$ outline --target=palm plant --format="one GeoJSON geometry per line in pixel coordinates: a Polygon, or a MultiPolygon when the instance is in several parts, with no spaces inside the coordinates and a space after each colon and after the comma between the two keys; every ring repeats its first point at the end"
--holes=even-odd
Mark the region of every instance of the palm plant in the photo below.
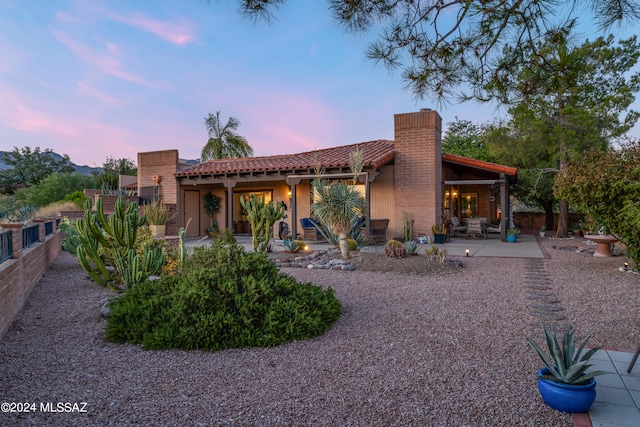
{"type": "Polygon", "coordinates": [[[249,157],[253,156],[253,150],[244,137],[235,132],[241,123],[233,117],[230,117],[226,124],[222,125],[220,119],[220,113],[218,110],[214,116],[211,112],[205,120],[209,138],[201,153],[201,160],[206,161],[212,159],[235,158],[249,157]]]}
{"type": "Polygon", "coordinates": [[[364,199],[354,186],[343,183],[328,183],[318,180],[313,180],[313,187],[318,196],[318,200],[313,203],[310,208],[312,214],[317,217],[331,228],[332,232],[338,235],[339,239],[339,246],[343,259],[349,259],[349,253],[347,239],[347,234],[352,227],[355,217],[361,214],[364,208],[364,199]]]}

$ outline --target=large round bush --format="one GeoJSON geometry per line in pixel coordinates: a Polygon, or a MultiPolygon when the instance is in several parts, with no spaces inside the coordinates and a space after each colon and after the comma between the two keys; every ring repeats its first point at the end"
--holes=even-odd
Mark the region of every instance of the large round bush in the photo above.
{"type": "Polygon", "coordinates": [[[317,336],[329,329],[341,314],[341,306],[330,287],[325,290],[310,283],[301,283],[278,271],[277,267],[262,253],[247,252],[240,245],[217,242],[209,246],[197,248],[186,260],[175,276],[164,276],[155,281],[147,281],[132,288],[111,303],[111,313],[107,322],[106,339],[116,342],[142,343],[146,349],[166,349],[171,348],[213,350],[259,346],[266,347],[317,336]]]}

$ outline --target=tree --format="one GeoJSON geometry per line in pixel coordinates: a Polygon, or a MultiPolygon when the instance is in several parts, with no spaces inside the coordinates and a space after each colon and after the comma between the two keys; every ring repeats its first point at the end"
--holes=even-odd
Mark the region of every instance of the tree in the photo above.
{"type": "MultiPolygon", "coordinates": [[[[493,146],[494,153],[500,160],[521,168],[544,170],[555,169],[560,175],[564,173],[569,163],[587,149],[592,148],[605,149],[609,142],[624,135],[637,121],[640,114],[628,108],[635,99],[634,95],[640,88],[640,72],[626,77],[640,55],[640,48],[635,37],[620,41],[618,46],[613,46],[613,37],[599,38],[593,42],[587,41],[578,47],[573,47],[569,40],[572,28],[568,27],[565,31],[547,37],[527,51],[528,57],[518,69],[516,80],[506,74],[484,88],[507,105],[514,105],[509,111],[512,117],[510,124],[514,130],[512,136],[519,139],[518,149],[513,149],[513,139],[498,139],[498,144],[509,140],[509,148],[493,146]]],[[[569,206],[567,201],[560,199],[557,237],[567,237],[569,206]]],[[[541,199],[547,202],[554,196],[547,190],[541,199]]],[[[509,47],[505,55],[516,55],[509,47]]],[[[551,206],[543,204],[548,215],[551,206]]]]}
{"type": "Polygon", "coordinates": [[[529,126],[524,117],[518,116],[519,120],[513,119],[508,123],[500,125],[494,125],[489,128],[486,135],[488,148],[498,161],[518,168],[518,181],[511,186],[512,193],[518,201],[528,206],[542,208],[546,214],[545,223],[548,229],[553,229],[554,223],[554,211],[557,206],[557,201],[553,194],[552,189],[557,169],[553,160],[554,145],[542,129],[529,126]]]}
{"type": "Polygon", "coordinates": [[[0,187],[4,189],[3,192],[12,193],[19,184],[23,185],[27,187],[37,185],[45,178],[52,173],[56,172],[65,173],[72,173],[75,169],[70,162],[69,156],[65,154],[57,161],[51,149],[45,149],[43,153],[38,146],[33,150],[29,147],[24,147],[20,149],[16,146],[12,151],[2,153],[3,162],[10,168],[0,171],[0,187]]]}
{"type": "Polygon", "coordinates": [[[313,181],[312,186],[318,196],[318,200],[311,204],[310,209],[311,213],[330,227],[332,232],[338,235],[339,239],[339,246],[343,259],[349,259],[349,253],[347,239],[347,234],[352,227],[355,217],[363,213],[365,201],[361,194],[357,191],[354,185],[338,182],[327,182],[317,179],[313,181]]]}
{"type": "Polygon", "coordinates": [[[42,180],[39,185],[16,190],[14,196],[16,200],[23,200],[28,204],[37,207],[42,207],[58,201],[64,200],[66,196],[75,192],[90,188],[97,188],[97,182],[95,177],[76,173],[71,174],[54,172],[42,180]]]}
{"type": "Polygon", "coordinates": [[[640,270],[640,142],[636,141],[617,149],[611,148],[607,151],[591,150],[583,154],[579,161],[569,165],[565,173],[557,178],[554,190],[557,197],[568,200],[590,216],[600,225],[605,226],[608,232],[614,233],[625,244],[629,258],[633,260],[635,270],[640,270]]]}
{"type": "Polygon", "coordinates": [[[135,163],[133,160],[126,158],[121,158],[117,159],[112,157],[107,157],[102,166],[103,172],[99,176],[101,186],[103,190],[118,190],[119,182],[119,175],[136,176],[137,174],[137,168],[135,163]]]}
{"type": "Polygon", "coordinates": [[[478,125],[468,120],[462,120],[455,116],[455,121],[448,123],[448,127],[445,135],[442,139],[442,150],[447,153],[463,156],[485,161],[491,162],[495,161],[486,145],[484,134],[488,126],[478,125]]]}
{"type": "MultiPolygon", "coordinates": [[[[463,99],[471,98],[486,99],[487,94],[483,89],[487,83],[500,77],[517,67],[525,57],[514,53],[535,46],[537,41],[549,35],[557,34],[580,18],[593,18],[602,31],[616,25],[632,24],[640,18],[640,5],[634,0],[571,0],[560,2],[553,0],[524,0],[516,1],[494,0],[471,1],[401,0],[328,0],[329,8],[338,24],[348,31],[362,33],[380,29],[381,36],[369,46],[366,55],[376,63],[381,63],[391,69],[403,68],[402,76],[407,86],[419,98],[429,97],[443,100],[456,93],[463,99]],[[472,91],[471,95],[464,94],[460,88],[470,84],[472,91]],[[513,55],[505,54],[503,48],[510,44],[514,49],[513,55]],[[591,13],[585,13],[583,7],[591,7],[591,13]]],[[[269,20],[286,0],[238,0],[240,11],[251,18],[269,20]]]]}
{"type": "Polygon", "coordinates": [[[253,149],[248,143],[246,139],[235,132],[241,123],[232,116],[223,127],[220,118],[220,113],[218,110],[215,115],[210,113],[205,120],[209,138],[201,153],[201,161],[206,161],[210,159],[237,158],[249,157],[253,156],[253,149]]]}

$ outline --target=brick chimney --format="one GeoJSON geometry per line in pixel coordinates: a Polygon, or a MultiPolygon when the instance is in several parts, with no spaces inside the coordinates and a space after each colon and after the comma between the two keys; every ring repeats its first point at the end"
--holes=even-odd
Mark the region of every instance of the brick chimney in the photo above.
{"type": "Polygon", "coordinates": [[[418,234],[431,234],[431,225],[442,223],[442,164],[441,141],[442,120],[437,111],[425,108],[418,112],[399,114],[394,115],[395,149],[394,173],[395,183],[395,231],[394,235],[401,235],[405,211],[409,220],[415,220],[413,238],[416,239],[418,234]]]}

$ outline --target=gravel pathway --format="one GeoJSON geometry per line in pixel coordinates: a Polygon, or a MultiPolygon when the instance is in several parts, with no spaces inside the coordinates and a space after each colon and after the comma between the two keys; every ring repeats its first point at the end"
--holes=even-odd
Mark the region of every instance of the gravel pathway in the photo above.
{"type": "MultiPolygon", "coordinates": [[[[0,413],[0,425],[237,426],[573,426],[571,416],[549,409],[539,398],[534,377],[541,364],[526,343],[525,335],[541,340],[540,320],[527,291],[527,259],[463,258],[464,272],[448,277],[419,277],[385,273],[295,269],[282,269],[298,279],[333,287],[345,310],[336,325],[323,336],[270,349],[231,350],[214,353],[173,351],[144,351],[139,346],[110,344],[103,340],[104,319],[98,315],[99,301],[111,293],[89,281],[73,258],[63,252],[34,291],[12,327],[0,342],[0,401],[35,403],[35,413],[0,413]]],[[[577,326],[579,338],[593,330],[592,343],[618,349],[633,349],[639,343],[638,318],[640,276],[617,271],[623,258],[600,259],[572,250],[556,250],[552,246],[577,246],[582,240],[545,239],[543,245],[550,258],[542,260],[545,281],[562,307],[563,321],[577,326]]]]}

